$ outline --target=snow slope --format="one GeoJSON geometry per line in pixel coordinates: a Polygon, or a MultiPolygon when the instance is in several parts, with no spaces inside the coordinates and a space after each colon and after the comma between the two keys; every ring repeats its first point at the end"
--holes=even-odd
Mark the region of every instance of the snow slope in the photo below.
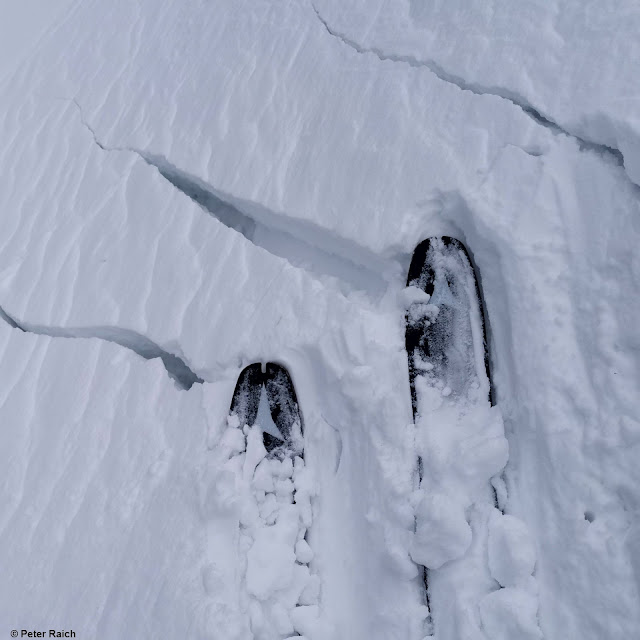
{"type": "Polygon", "coordinates": [[[640,8],[633,0],[596,2],[561,2],[457,0],[444,2],[378,0],[373,3],[361,0],[346,5],[327,0],[318,0],[313,4],[319,16],[333,35],[357,50],[371,52],[381,58],[424,68],[445,81],[481,95],[499,96],[519,107],[543,125],[577,138],[586,146],[605,146],[602,151],[619,155],[631,180],[640,185],[640,130],[637,64],[640,59],[640,44],[637,35],[640,25],[640,8]]]}
{"type": "Polygon", "coordinates": [[[22,59],[26,58],[43,37],[63,19],[72,5],[72,0],[0,0],[0,13],[2,17],[0,24],[0,80],[16,68],[22,59]]]}
{"type": "Polygon", "coordinates": [[[119,347],[95,340],[66,340],[24,334],[3,324],[0,328],[2,359],[2,445],[4,468],[2,487],[2,518],[3,578],[1,582],[0,619],[8,635],[10,629],[73,629],[79,637],[118,637],[125,619],[131,634],[142,637],[191,635],[203,607],[200,569],[206,549],[204,521],[198,503],[198,469],[205,468],[206,414],[202,405],[202,386],[187,392],[177,390],[158,361],[150,364],[119,347]]]}
{"type": "MultiPolygon", "coordinates": [[[[411,557],[417,511],[429,518],[438,512],[416,492],[416,446],[404,342],[405,274],[414,245],[429,235],[452,234],[467,244],[481,277],[488,322],[498,434],[508,439],[509,461],[490,466],[504,513],[488,512],[466,552],[491,593],[467,601],[455,638],[627,639],[640,629],[639,366],[640,261],[636,249],[640,235],[634,81],[634,12],[576,3],[501,7],[488,14],[482,6],[380,4],[380,11],[324,2],[244,2],[86,0],[0,86],[0,303],[5,319],[40,337],[1,324],[0,401],[3,468],[0,623],[3,629],[60,626],[85,637],[250,638],[244,551],[238,533],[243,501],[230,469],[227,415],[237,374],[256,360],[283,363],[291,372],[305,421],[305,463],[314,476],[310,570],[320,578],[319,608],[294,624],[308,639],[422,639],[431,630],[419,568],[411,557]],[[522,110],[525,102],[572,135],[565,135],[522,110]],[[602,52],[613,28],[621,34],[617,46],[602,52]],[[540,15],[556,28],[532,29],[540,15]],[[466,83],[442,79],[441,67],[466,83]]],[[[483,442],[458,431],[446,442],[453,459],[468,460],[469,479],[483,467],[483,442]]],[[[457,480],[443,462],[435,435],[432,444],[444,490],[457,480]]],[[[454,536],[467,530],[475,507],[467,505],[451,525],[454,536]]],[[[448,531],[446,518],[433,518],[433,535],[448,531]]],[[[451,584],[463,593],[464,573],[451,584]]]]}

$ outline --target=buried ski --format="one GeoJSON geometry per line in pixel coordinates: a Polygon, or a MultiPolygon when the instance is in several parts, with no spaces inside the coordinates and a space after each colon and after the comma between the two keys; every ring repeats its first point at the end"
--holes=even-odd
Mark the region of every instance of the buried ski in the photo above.
{"type": "Polygon", "coordinates": [[[407,280],[406,345],[414,422],[416,426],[417,483],[416,532],[411,551],[412,559],[422,568],[426,599],[430,612],[426,633],[432,633],[435,626],[439,640],[457,640],[463,637],[474,637],[480,628],[479,619],[467,612],[477,610],[477,603],[494,587],[485,567],[483,546],[489,522],[496,512],[491,478],[500,472],[506,461],[507,449],[499,412],[490,405],[490,387],[484,318],[479,286],[468,252],[459,240],[449,237],[432,237],[419,244],[414,253],[407,280]]]}
{"type": "Polygon", "coordinates": [[[319,579],[310,569],[313,553],[307,541],[308,532],[312,522],[311,498],[315,493],[314,483],[304,461],[303,422],[292,380],[287,370],[281,365],[269,363],[264,366],[258,363],[247,366],[240,374],[230,407],[228,439],[239,443],[235,452],[240,509],[239,516],[240,531],[239,548],[246,561],[244,576],[244,606],[252,636],[257,640],[277,640],[308,633],[318,617],[319,579]]]}

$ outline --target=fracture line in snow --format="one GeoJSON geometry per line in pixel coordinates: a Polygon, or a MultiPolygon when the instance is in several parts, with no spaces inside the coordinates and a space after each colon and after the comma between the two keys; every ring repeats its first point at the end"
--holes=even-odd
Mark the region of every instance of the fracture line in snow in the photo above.
{"type": "Polygon", "coordinates": [[[520,109],[528,116],[538,124],[547,128],[557,135],[564,135],[577,141],[581,150],[588,150],[613,158],[618,165],[624,168],[624,156],[619,149],[588,140],[565,129],[527,102],[525,98],[505,88],[482,85],[470,82],[445,70],[436,62],[428,59],[424,60],[407,55],[399,55],[387,53],[375,47],[364,47],[344,34],[337,31],[331,27],[312,2],[312,7],[317,17],[329,35],[337,39],[350,48],[360,54],[373,54],[380,60],[406,64],[416,68],[425,68],[441,80],[458,87],[461,91],[468,91],[476,95],[489,95],[504,99],[520,109]]]}
{"type": "Polygon", "coordinates": [[[181,358],[163,349],[148,338],[131,330],[111,326],[74,328],[51,327],[26,323],[19,323],[0,306],[0,317],[13,328],[23,332],[52,337],[71,338],[95,338],[114,343],[131,351],[148,360],[156,358],[160,358],[170,377],[175,380],[179,387],[186,390],[190,389],[194,383],[201,383],[205,381],[192,371],[181,358]]]}
{"type": "Polygon", "coordinates": [[[134,153],[149,165],[154,167],[171,185],[186,195],[224,225],[240,233],[255,245],[285,260],[295,267],[304,269],[315,276],[330,276],[347,285],[347,290],[361,290],[374,299],[381,297],[387,289],[389,275],[399,267],[395,261],[382,258],[373,252],[336,235],[313,223],[278,214],[255,202],[240,199],[220,191],[209,185],[199,178],[186,172],[169,162],[167,158],[131,147],[108,147],[101,143],[93,129],[85,119],[80,104],[73,98],[74,103],[78,109],[82,123],[90,132],[96,145],[104,151],[126,151],[134,153]]]}
{"type": "Polygon", "coordinates": [[[374,297],[382,296],[388,285],[383,273],[390,270],[391,265],[373,253],[334,235],[314,224],[283,216],[268,210],[257,202],[245,201],[219,191],[173,165],[164,157],[152,155],[136,150],[139,156],[149,164],[157,168],[161,175],[175,187],[184,193],[226,226],[239,232],[254,244],[287,261],[294,266],[308,271],[314,275],[328,275],[348,284],[350,288],[359,289],[374,297]],[[355,253],[361,259],[357,262],[351,258],[355,253]]]}
{"type": "Polygon", "coordinates": [[[85,119],[83,110],[80,104],[75,97],[70,99],[77,109],[81,122],[85,128],[89,131],[92,137],[94,142],[101,150],[106,151],[126,151],[129,149],[116,147],[112,148],[105,147],[100,141],[97,136],[94,130],[89,123],[85,119]]]}

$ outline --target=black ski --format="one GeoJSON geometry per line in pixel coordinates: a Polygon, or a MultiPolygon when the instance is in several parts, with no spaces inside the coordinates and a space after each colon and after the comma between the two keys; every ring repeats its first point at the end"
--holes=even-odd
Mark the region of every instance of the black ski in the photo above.
{"type": "Polygon", "coordinates": [[[251,426],[255,423],[258,411],[262,384],[263,384],[263,375],[260,363],[254,363],[243,369],[238,378],[231,403],[230,414],[237,415],[241,429],[246,425],[251,426]]]}
{"type": "MultiPolygon", "coordinates": [[[[489,378],[489,365],[486,341],[486,333],[479,285],[467,250],[459,240],[445,236],[437,238],[429,238],[420,243],[415,250],[408,273],[407,286],[415,286],[430,296],[429,302],[412,304],[407,312],[405,340],[407,351],[414,421],[419,412],[416,384],[417,377],[423,376],[429,384],[439,385],[455,398],[468,393],[470,385],[477,384],[479,375],[475,345],[470,314],[475,311],[480,321],[484,366],[487,382],[489,378]]],[[[487,387],[487,397],[491,393],[487,387]]]]}
{"type": "Polygon", "coordinates": [[[228,425],[231,431],[226,442],[230,442],[229,467],[235,474],[237,491],[244,496],[244,506],[238,510],[238,548],[244,556],[244,589],[248,604],[247,628],[255,638],[302,637],[302,631],[296,627],[295,617],[281,615],[293,606],[308,609],[319,602],[319,579],[310,565],[314,555],[307,538],[313,521],[312,498],[315,494],[314,482],[304,459],[303,420],[291,376],[284,366],[273,363],[253,363],[240,372],[231,404],[228,425]],[[274,586],[255,576],[270,575],[272,570],[283,571],[283,584],[274,586]],[[271,540],[278,540],[278,549],[290,545],[290,552],[272,554],[271,540]],[[291,570],[290,579],[286,574],[286,566],[291,570]]]}
{"type": "MultiPolygon", "coordinates": [[[[427,238],[416,247],[408,273],[407,286],[416,287],[428,295],[430,299],[412,303],[407,311],[405,336],[414,422],[421,414],[416,382],[420,377],[429,386],[433,386],[456,402],[477,388],[476,398],[484,395],[479,379],[486,373],[485,393],[490,397],[488,358],[485,327],[479,284],[466,248],[459,240],[447,236],[427,238]],[[476,313],[481,327],[481,336],[473,336],[471,313],[476,313]],[[476,344],[481,340],[482,356],[478,358],[476,344]],[[479,371],[479,359],[484,361],[484,372],[479,371]]],[[[422,566],[422,577],[425,589],[426,605],[430,608],[428,570],[422,566]]],[[[422,460],[418,458],[418,476],[421,483],[423,475],[422,460]]]]}

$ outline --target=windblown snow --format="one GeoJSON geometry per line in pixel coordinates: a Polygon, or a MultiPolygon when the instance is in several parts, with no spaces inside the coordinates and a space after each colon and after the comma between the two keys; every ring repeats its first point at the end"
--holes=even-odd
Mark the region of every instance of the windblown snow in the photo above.
{"type": "MultiPolygon", "coordinates": [[[[599,2],[332,0],[126,0],[62,2],[27,27],[22,9],[7,9],[19,46],[0,70],[0,562],[0,632],[73,629],[78,639],[175,638],[247,640],[630,640],[640,631],[640,163],[640,8],[632,0],[599,2]],[[419,307],[435,315],[451,297],[444,285],[429,295],[405,282],[413,249],[426,238],[447,235],[464,242],[480,280],[482,298],[471,303],[485,312],[491,380],[479,369],[476,392],[462,401],[459,387],[424,384],[417,389],[422,408],[414,423],[405,342],[405,318],[419,307]],[[304,456],[268,456],[260,434],[273,429],[264,402],[255,425],[244,425],[228,412],[241,369],[253,363],[278,362],[290,373],[304,420],[304,456]]],[[[476,314],[462,340],[476,351],[482,319],[476,314]]]]}

